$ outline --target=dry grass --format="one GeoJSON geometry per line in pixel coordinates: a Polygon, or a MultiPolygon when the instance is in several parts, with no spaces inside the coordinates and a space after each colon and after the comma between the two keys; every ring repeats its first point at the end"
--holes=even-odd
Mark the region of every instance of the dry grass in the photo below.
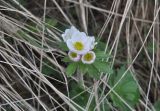
{"type": "MultiPolygon", "coordinates": [[[[71,110],[78,111],[77,107],[83,111],[87,111],[93,98],[95,97],[96,103],[95,111],[100,111],[99,105],[107,102],[108,106],[114,111],[118,111],[119,109],[113,106],[107,99],[108,95],[112,92],[132,111],[155,111],[153,105],[160,97],[160,90],[159,86],[160,80],[160,57],[159,16],[160,4],[158,0],[150,1],[152,0],[116,0],[112,1],[108,0],[32,0],[20,3],[17,1],[26,1],[24,0],[0,0],[0,109],[3,111],[58,111],[62,110],[66,111],[71,110]],[[67,54],[57,47],[57,43],[61,41],[61,35],[65,28],[71,25],[78,27],[82,31],[84,31],[90,35],[94,35],[105,43],[105,52],[109,52],[113,56],[112,60],[112,67],[116,68],[122,65],[127,65],[127,70],[113,88],[107,83],[111,75],[102,76],[100,80],[92,82],[90,86],[86,85],[85,91],[90,94],[88,102],[84,108],[72,100],[75,99],[70,97],[69,87],[69,82],[73,80],[77,82],[76,77],[68,78],[65,73],[65,65],[59,60],[67,54]],[[120,96],[113,90],[115,88],[126,74],[127,71],[133,72],[132,76],[133,76],[139,88],[141,96],[135,110],[120,96]],[[51,75],[44,75],[42,69],[42,68],[46,61],[50,62],[53,71],[51,75]],[[47,18],[51,18],[58,23],[54,26],[46,27],[47,18]],[[97,92],[101,86],[104,86],[102,95],[97,93],[97,92]],[[36,31],[32,30],[29,26],[36,26],[36,31]],[[110,90],[106,92],[106,87],[110,90]]],[[[88,84],[88,80],[84,79],[84,83],[88,84]]],[[[80,92],[78,96],[84,92],[80,92]]]]}

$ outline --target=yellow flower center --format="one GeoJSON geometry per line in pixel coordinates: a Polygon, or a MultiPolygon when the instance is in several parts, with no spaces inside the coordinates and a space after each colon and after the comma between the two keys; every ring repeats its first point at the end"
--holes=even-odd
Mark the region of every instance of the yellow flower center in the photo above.
{"type": "Polygon", "coordinates": [[[82,42],[75,42],[74,44],[74,48],[79,51],[83,50],[84,46],[82,42]]]}
{"type": "Polygon", "coordinates": [[[70,56],[73,58],[76,58],[77,57],[77,53],[72,52],[71,54],[70,52],[70,56]]]}
{"type": "Polygon", "coordinates": [[[87,61],[91,61],[93,58],[93,54],[92,53],[88,53],[84,55],[84,60],[87,61]]]}

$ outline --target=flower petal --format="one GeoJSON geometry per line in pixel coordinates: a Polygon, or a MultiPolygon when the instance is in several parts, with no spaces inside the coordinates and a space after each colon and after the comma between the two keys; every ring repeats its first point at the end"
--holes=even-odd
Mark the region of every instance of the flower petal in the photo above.
{"type": "Polygon", "coordinates": [[[72,25],[70,29],[66,29],[64,33],[63,32],[62,37],[65,43],[68,39],[71,39],[72,35],[77,32],[79,32],[78,29],[77,29],[73,26],[72,25]]]}
{"type": "Polygon", "coordinates": [[[81,56],[74,52],[69,51],[68,55],[71,60],[76,62],[80,60],[81,56]]]}
{"type": "Polygon", "coordinates": [[[86,35],[84,32],[75,32],[72,36],[72,40],[75,41],[86,41],[87,36],[86,35]]]}
{"type": "Polygon", "coordinates": [[[96,45],[95,41],[95,37],[93,36],[88,36],[88,38],[90,42],[90,50],[94,49],[95,44],[96,45]]]}
{"type": "Polygon", "coordinates": [[[95,61],[96,57],[95,53],[92,51],[91,51],[87,52],[87,53],[83,55],[81,59],[84,64],[91,64],[95,61]]]}

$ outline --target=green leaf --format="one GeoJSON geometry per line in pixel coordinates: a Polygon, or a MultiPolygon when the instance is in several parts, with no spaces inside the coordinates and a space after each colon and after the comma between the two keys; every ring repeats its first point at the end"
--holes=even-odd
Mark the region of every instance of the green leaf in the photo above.
{"type": "Polygon", "coordinates": [[[64,51],[69,51],[69,50],[65,42],[59,42],[58,44],[60,49],[64,51]]]}
{"type": "Polygon", "coordinates": [[[84,74],[87,72],[87,65],[82,63],[83,62],[79,62],[78,67],[81,73],[84,74]]]}
{"type": "Polygon", "coordinates": [[[154,103],[154,107],[156,111],[160,111],[160,100],[159,100],[154,103]]]}
{"type": "MultiPolygon", "coordinates": [[[[71,86],[70,93],[71,98],[73,98],[73,101],[79,105],[84,108],[86,108],[86,106],[88,102],[90,95],[86,90],[83,89],[85,88],[83,88],[79,85],[74,82],[73,82],[69,85],[71,86]]],[[[91,101],[91,103],[88,110],[86,111],[93,111],[96,105],[95,104],[95,100],[94,97],[91,101]]],[[[75,106],[78,111],[84,111],[79,108],[80,107],[75,106]]]]}
{"type": "Polygon", "coordinates": [[[69,57],[65,57],[61,60],[64,62],[74,62],[72,61],[71,60],[69,57]]]}
{"type": "Polygon", "coordinates": [[[110,57],[108,56],[110,55],[105,54],[104,51],[97,51],[96,53],[95,51],[96,57],[96,58],[103,59],[110,57]]]}
{"type": "MultiPolygon", "coordinates": [[[[71,81],[69,85],[70,87],[70,98],[74,98],[72,100],[77,104],[83,108],[86,108],[87,103],[90,101],[90,103],[89,107],[87,111],[94,111],[94,110],[96,106],[95,97],[91,98],[93,97],[89,97],[91,96],[90,92],[89,92],[80,85],[76,83],[71,81]]],[[[99,108],[100,106],[100,111],[111,111],[110,108],[110,106],[108,105],[106,100],[105,100],[100,104],[99,108]]],[[[83,110],[82,110],[75,105],[76,109],[79,111],[85,111],[83,110]]]]}
{"type": "MultiPolygon", "coordinates": [[[[126,103],[130,105],[133,109],[134,107],[138,101],[140,97],[140,93],[139,92],[138,87],[130,72],[127,72],[125,76],[124,77],[114,89],[115,92],[126,101],[126,103]]],[[[116,70],[116,72],[113,72],[115,73],[111,75],[109,82],[110,86],[113,87],[119,80],[122,76],[126,70],[126,68],[125,67],[121,67],[121,68],[116,70]]],[[[130,111],[130,110],[116,95],[112,92],[110,95],[111,98],[113,102],[113,105],[117,107],[121,110],[124,111],[124,110],[126,111],[130,111]]]]}
{"type": "Polygon", "coordinates": [[[68,77],[69,75],[69,77],[73,75],[75,72],[77,68],[77,63],[70,63],[66,69],[66,73],[68,77]]]}
{"type": "Polygon", "coordinates": [[[48,27],[52,27],[56,26],[57,22],[57,20],[48,18],[46,18],[46,26],[48,27]]]}
{"type": "Polygon", "coordinates": [[[105,50],[106,44],[100,41],[98,41],[98,43],[95,48],[96,50],[100,50],[101,51],[105,50]]]}
{"type": "Polygon", "coordinates": [[[97,68],[97,70],[101,71],[99,72],[108,73],[112,73],[112,71],[108,63],[107,62],[99,61],[95,61],[93,65],[97,68]]]}
{"type": "Polygon", "coordinates": [[[99,71],[96,69],[94,65],[87,65],[87,69],[89,76],[94,78],[99,79],[100,75],[99,71]]]}

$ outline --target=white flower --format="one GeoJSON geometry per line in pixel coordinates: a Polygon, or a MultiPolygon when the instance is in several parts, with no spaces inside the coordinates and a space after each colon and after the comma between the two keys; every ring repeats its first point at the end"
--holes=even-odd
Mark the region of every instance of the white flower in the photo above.
{"type": "Polygon", "coordinates": [[[91,50],[91,47],[92,39],[89,38],[89,36],[88,38],[84,32],[77,32],[73,34],[70,40],[69,38],[67,41],[67,45],[69,49],[73,52],[77,53],[78,54],[84,54],[91,50]]]}
{"type": "Polygon", "coordinates": [[[97,43],[96,41],[95,43],[95,37],[93,36],[88,36],[90,42],[91,42],[90,46],[90,50],[94,49],[94,48],[97,43]]]}
{"type": "Polygon", "coordinates": [[[83,55],[81,59],[84,64],[91,64],[95,61],[96,57],[95,53],[92,51],[91,51],[87,52],[87,53],[83,55]]]}
{"type": "Polygon", "coordinates": [[[71,60],[76,62],[80,60],[81,58],[81,56],[76,53],[69,51],[68,55],[71,60]]]}
{"type": "Polygon", "coordinates": [[[80,32],[73,26],[72,25],[70,29],[66,29],[64,34],[62,34],[62,36],[65,43],[68,39],[71,39],[72,35],[77,32],[80,32]]]}

